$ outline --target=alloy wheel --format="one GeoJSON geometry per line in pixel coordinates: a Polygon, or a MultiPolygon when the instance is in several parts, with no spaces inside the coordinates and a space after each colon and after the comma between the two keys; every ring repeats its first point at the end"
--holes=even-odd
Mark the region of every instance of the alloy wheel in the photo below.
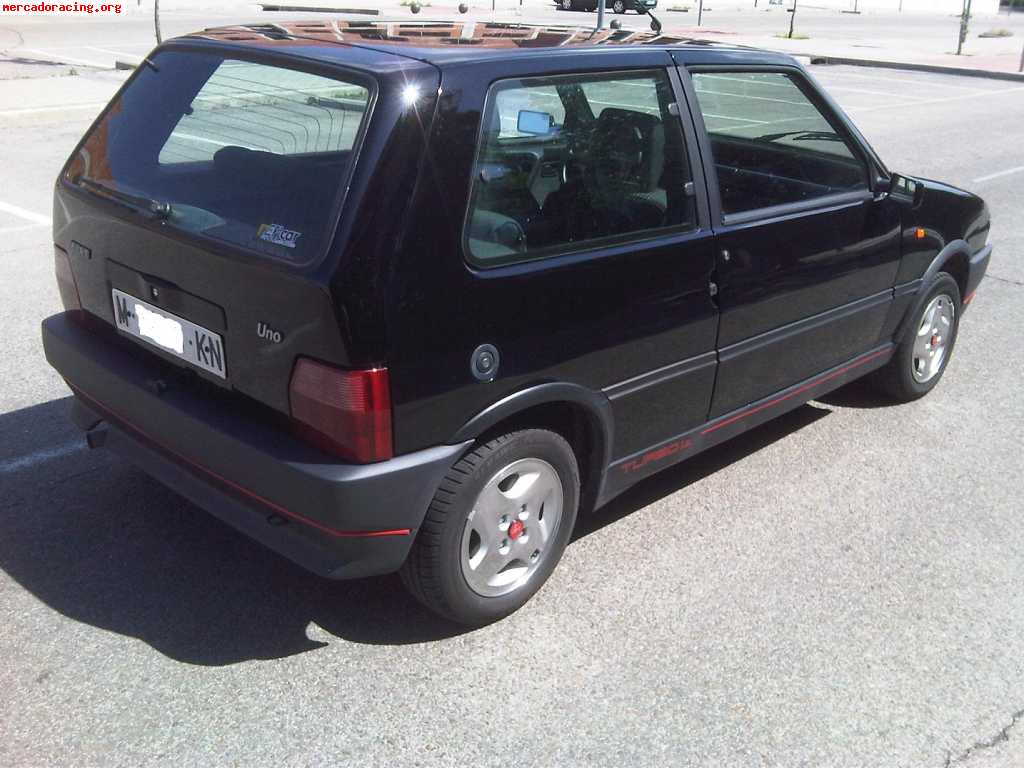
{"type": "Polygon", "coordinates": [[[544,561],[554,542],[562,517],[564,498],[562,483],[555,469],[544,460],[527,458],[511,463],[491,477],[480,492],[466,521],[461,544],[461,569],[466,582],[473,591],[484,597],[496,597],[508,594],[525,585],[544,561]]]}
{"type": "Polygon", "coordinates": [[[931,300],[924,311],[913,347],[912,364],[912,371],[915,382],[927,383],[941,371],[954,332],[955,306],[951,297],[946,294],[939,294],[931,300]]]}

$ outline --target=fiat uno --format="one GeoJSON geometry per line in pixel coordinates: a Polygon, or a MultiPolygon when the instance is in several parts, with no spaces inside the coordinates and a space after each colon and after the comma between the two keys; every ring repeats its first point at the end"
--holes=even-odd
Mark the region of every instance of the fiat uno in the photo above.
{"type": "Polygon", "coordinates": [[[983,200],[950,185],[891,172],[845,114],[800,65],[785,55],[688,41],[663,34],[472,23],[363,23],[338,21],[238,26],[204,31],[161,44],[137,69],[76,147],[55,184],[55,274],[65,310],[42,323],[44,353],[74,392],[72,416],[91,446],[109,449],[267,547],[327,578],[350,578],[398,571],[413,594],[434,611],[468,625],[497,620],[522,606],[551,576],[578,518],[646,477],[867,374],[897,402],[920,398],[937,385],[951,359],[959,325],[990,260],[989,215],[983,200]]]}

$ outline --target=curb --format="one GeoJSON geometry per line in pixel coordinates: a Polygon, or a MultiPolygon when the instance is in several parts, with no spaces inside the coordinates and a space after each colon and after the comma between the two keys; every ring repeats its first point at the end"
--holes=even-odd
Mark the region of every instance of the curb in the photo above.
{"type": "Polygon", "coordinates": [[[810,58],[811,64],[838,65],[845,65],[925,72],[1020,82],[1024,82],[1024,73],[1020,73],[939,65],[909,63],[841,57],[824,55],[804,54],[802,58],[810,58]]]}

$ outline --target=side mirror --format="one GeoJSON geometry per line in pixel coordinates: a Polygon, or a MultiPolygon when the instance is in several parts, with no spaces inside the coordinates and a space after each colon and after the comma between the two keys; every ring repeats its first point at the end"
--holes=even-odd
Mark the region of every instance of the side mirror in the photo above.
{"type": "Polygon", "coordinates": [[[873,190],[876,198],[881,198],[886,196],[893,190],[893,182],[891,178],[879,176],[875,181],[873,190]]]}
{"type": "Polygon", "coordinates": [[[554,124],[554,119],[551,114],[544,112],[529,110],[519,110],[517,118],[517,131],[520,133],[542,136],[550,133],[554,124]]]}
{"type": "Polygon", "coordinates": [[[918,181],[898,174],[893,174],[890,184],[891,188],[890,190],[891,194],[900,198],[911,202],[914,207],[918,207],[922,203],[924,195],[925,189],[924,185],[918,181]]]}

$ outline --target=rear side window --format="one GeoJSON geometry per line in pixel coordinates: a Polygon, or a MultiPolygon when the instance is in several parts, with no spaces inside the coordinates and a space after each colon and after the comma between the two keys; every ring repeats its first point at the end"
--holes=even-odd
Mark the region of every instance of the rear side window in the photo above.
{"type": "Polygon", "coordinates": [[[802,202],[833,194],[868,189],[867,169],[853,150],[845,137],[813,103],[790,75],[776,72],[723,72],[719,73],[694,73],[692,77],[702,115],[710,137],[724,214],[733,214],[774,206],[802,202]]]}
{"type": "Polygon", "coordinates": [[[694,199],[687,189],[690,173],[680,121],[669,111],[674,98],[665,72],[639,72],[501,81],[491,88],[484,112],[467,221],[466,237],[470,259],[483,267],[528,260],[606,240],[638,238],[670,228],[694,228],[696,221],[694,199]]]}
{"type": "Polygon", "coordinates": [[[372,84],[206,53],[164,51],[156,55],[153,67],[144,67],[102,118],[68,166],[67,179],[74,184],[141,210],[154,211],[171,226],[295,264],[309,263],[322,252],[333,227],[370,104],[372,84]]]}

